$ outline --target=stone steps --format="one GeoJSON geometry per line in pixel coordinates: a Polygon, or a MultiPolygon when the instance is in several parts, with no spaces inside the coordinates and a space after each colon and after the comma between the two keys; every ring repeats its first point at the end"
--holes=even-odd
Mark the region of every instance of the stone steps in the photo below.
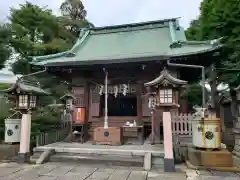
{"type": "Polygon", "coordinates": [[[80,154],[74,154],[62,153],[58,153],[50,157],[50,161],[55,162],[72,162],[72,161],[81,163],[90,164],[108,164],[126,166],[132,166],[143,167],[144,157],[138,156],[133,157],[127,156],[122,156],[124,155],[119,156],[111,155],[98,155],[80,154]]]}
{"type": "MultiPolygon", "coordinates": [[[[112,165],[125,166],[144,167],[144,169],[148,169],[145,164],[147,162],[151,164],[151,166],[158,167],[162,167],[164,163],[163,159],[165,154],[161,152],[157,153],[159,152],[149,153],[151,152],[137,151],[137,150],[132,152],[124,150],[110,149],[87,149],[81,148],[83,149],[75,148],[69,148],[67,149],[55,149],[55,153],[50,156],[47,160],[53,162],[74,162],[88,164],[105,164],[112,165]]],[[[35,164],[40,157],[43,152],[48,150],[40,147],[34,149],[34,153],[31,157],[31,161],[35,164]]]]}

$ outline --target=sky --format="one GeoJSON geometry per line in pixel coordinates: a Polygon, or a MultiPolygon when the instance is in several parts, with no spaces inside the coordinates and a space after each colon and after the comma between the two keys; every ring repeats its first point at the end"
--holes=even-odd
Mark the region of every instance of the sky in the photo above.
{"type": "MultiPolygon", "coordinates": [[[[97,27],[104,26],[124,24],[136,22],[140,22],[158,20],[162,19],[180,17],[180,25],[186,28],[189,26],[190,21],[194,19],[198,16],[199,12],[199,7],[202,0],[82,0],[83,3],[87,12],[87,19],[97,27]]],[[[0,21],[6,21],[9,15],[9,11],[11,7],[19,7],[20,4],[24,4],[26,0],[2,0],[0,4],[0,21]]],[[[60,15],[59,7],[64,0],[27,0],[30,2],[38,5],[42,7],[46,6],[50,9],[52,9],[54,14],[60,15]]],[[[3,70],[6,71],[6,69],[3,70]]]]}
{"type": "MultiPolygon", "coordinates": [[[[87,10],[88,14],[87,18],[91,22],[96,26],[101,26],[121,24],[154,20],[177,17],[181,17],[180,23],[184,28],[188,28],[189,22],[197,17],[199,13],[199,7],[202,0],[82,0],[86,10],[87,10]]],[[[16,7],[20,4],[24,4],[25,0],[2,0],[0,4],[0,21],[6,20],[9,13],[9,7],[16,7]]],[[[55,14],[60,14],[59,7],[63,0],[28,0],[28,1],[41,6],[48,6],[48,8],[52,9],[55,14]]]]}

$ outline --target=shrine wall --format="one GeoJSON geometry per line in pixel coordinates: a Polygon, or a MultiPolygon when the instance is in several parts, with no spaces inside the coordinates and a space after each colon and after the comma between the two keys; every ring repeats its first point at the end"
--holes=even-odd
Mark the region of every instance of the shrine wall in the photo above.
{"type": "MultiPolygon", "coordinates": [[[[83,107],[88,108],[89,112],[88,113],[88,122],[93,122],[102,121],[103,119],[101,111],[100,100],[101,99],[99,94],[100,88],[100,86],[95,85],[89,82],[89,96],[85,97],[84,87],[84,83],[87,81],[83,78],[75,77],[74,76],[72,80],[73,84],[78,85],[78,87],[74,87],[73,86],[72,91],[76,98],[75,102],[74,100],[74,105],[77,107],[83,107]],[[89,103],[88,107],[84,107],[86,106],[86,98],[88,98],[89,102],[89,103]]],[[[129,86],[128,89],[131,93],[136,93],[138,98],[137,97],[138,105],[138,111],[142,112],[138,112],[139,116],[138,118],[134,117],[134,120],[140,120],[140,119],[144,122],[150,122],[151,120],[151,111],[148,107],[148,97],[146,94],[147,92],[143,84],[147,82],[152,80],[153,75],[149,73],[145,73],[149,75],[147,75],[142,77],[136,78],[138,77],[134,78],[139,80],[129,86]],[[137,89],[140,88],[139,90],[137,89]]],[[[179,74],[178,71],[174,70],[169,70],[169,71],[173,77],[179,78],[179,74]]],[[[181,102],[179,96],[179,92],[175,95],[177,96],[177,100],[181,106],[185,106],[186,102],[185,101],[181,102]]],[[[114,86],[110,84],[108,87],[108,93],[114,94],[114,86]]],[[[160,112],[155,113],[160,117],[156,117],[157,119],[161,119],[162,110],[156,110],[160,112]]],[[[121,84],[119,84],[118,87],[119,91],[117,92],[122,93],[123,89],[121,84]]],[[[158,74],[159,76],[160,71],[157,73],[154,72],[155,76],[153,77],[157,77],[158,74]]],[[[186,107],[183,107],[184,111],[186,111],[186,107]]],[[[119,121],[123,117],[118,117],[119,121]]],[[[103,87],[103,93],[104,91],[104,85],[103,87]]]]}

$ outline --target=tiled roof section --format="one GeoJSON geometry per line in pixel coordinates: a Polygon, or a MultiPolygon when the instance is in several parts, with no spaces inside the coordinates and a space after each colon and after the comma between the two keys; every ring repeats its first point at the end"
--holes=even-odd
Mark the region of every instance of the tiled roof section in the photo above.
{"type": "Polygon", "coordinates": [[[77,64],[81,65],[86,64],[96,64],[115,63],[122,62],[123,59],[130,59],[127,62],[136,60],[141,58],[156,57],[174,57],[202,53],[213,50],[219,47],[217,42],[213,43],[213,41],[196,42],[186,41],[183,28],[179,26],[177,18],[157,21],[122,25],[86,29],[82,29],[78,40],[71,50],[69,51],[51,55],[37,57],[33,57],[32,64],[44,66],[53,64],[57,65],[72,64],[77,64]]]}

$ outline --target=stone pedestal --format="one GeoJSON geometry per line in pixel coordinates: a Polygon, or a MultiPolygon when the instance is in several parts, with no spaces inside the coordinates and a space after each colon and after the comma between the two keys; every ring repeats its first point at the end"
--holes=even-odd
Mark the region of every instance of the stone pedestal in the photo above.
{"type": "Polygon", "coordinates": [[[20,148],[18,155],[18,162],[21,163],[29,162],[30,154],[30,144],[31,126],[31,113],[27,113],[29,114],[24,114],[22,115],[21,128],[20,148]]]}
{"type": "Polygon", "coordinates": [[[217,151],[209,151],[197,149],[193,147],[189,147],[188,150],[188,159],[191,164],[198,167],[202,166],[203,167],[232,167],[233,163],[233,160],[230,152],[225,149],[221,149],[217,151]]]}

